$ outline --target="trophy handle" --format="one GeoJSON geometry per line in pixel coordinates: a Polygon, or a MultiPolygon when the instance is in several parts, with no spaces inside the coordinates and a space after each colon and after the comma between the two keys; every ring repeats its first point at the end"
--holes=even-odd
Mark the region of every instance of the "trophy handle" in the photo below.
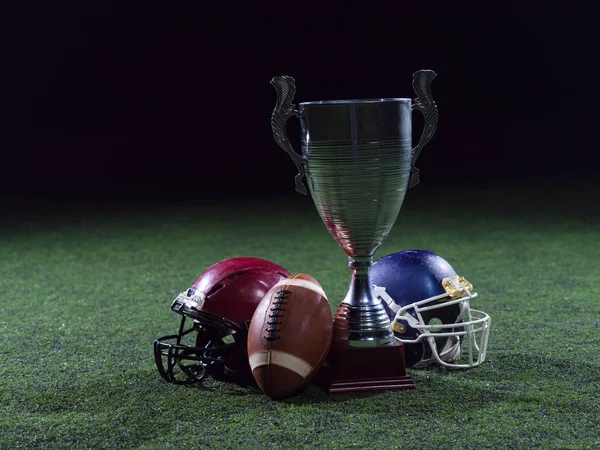
{"type": "Polygon", "coordinates": [[[423,114],[425,119],[423,132],[419,142],[412,150],[411,172],[412,172],[409,182],[409,187],[413,187],[419,183],[419,170],[415,165],[417,159],[422,149],[429,141],[433,136],[436,130],[438,121],[438,110],[431,93],[431,84],[436,75],[435,71],[429,70],[419,70],[413,74],[413,88],[417,96],[413,104],[413,109],[417,109],[423,114]]]}
{"type": "Polygon", "coordinates": [[[277,102],[272,114],[271,121],[272,132],[275,140],[284,151],[289,154],[296,165],[299,172],[295,178],[295,183],[296,191],[306,195],[307,191],[301,179],[305,176],[304,165],[304,158],[294,151],[288,139],[286,131],[286,122],[292,115],[299,116],[302,114],[294,107],[293,101],[296,90],[295,81],[292,77],[285,75],[274,77],[269,84],[273,85],[277,93],[277,102]]]}

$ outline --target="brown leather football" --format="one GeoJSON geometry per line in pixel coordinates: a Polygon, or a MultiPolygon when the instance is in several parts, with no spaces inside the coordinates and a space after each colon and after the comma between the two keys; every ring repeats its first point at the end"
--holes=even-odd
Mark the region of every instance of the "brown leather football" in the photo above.
{"type": "Polygon", "coordinates": [[[248,352],[250,365],[255,380],[263,392],[271,398],[285,398],[298,393],[311,379],[317,372],[325,360],[331,345],[332,333],[332,311],[325,293],[316,279],[306,274],[296,274],[280,281],[268,292],[259,304],[252,318],[248,334],[248,352]]]}

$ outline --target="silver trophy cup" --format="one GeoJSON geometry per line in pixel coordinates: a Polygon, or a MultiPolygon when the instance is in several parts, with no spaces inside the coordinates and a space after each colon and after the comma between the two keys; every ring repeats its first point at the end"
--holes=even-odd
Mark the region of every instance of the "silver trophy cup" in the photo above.
{"type": "Polygon", "coordinates": [[[413,87],[417,96],[414,102],[409,98],[385,98],[358,100],[317,101],[300,103],[298,110],[292,102],[295,94],[295,80],[288,76],[275,77],[271,82],[278,96],[271,122],[274,139],[293,159],[299,170],[296,180],[296,191],[307,194],[302,179],[305,174],[308,186],[317,209],[329,232],[347,255],[352,276],[348,293],[338,308],[334,322],[334,343],[354,347],[373,347],[387,344],[395,340],[388,316],[381,302],[373,293],[369,277],[373,256],[389,233],[399,213],[408,186],[413,186],[419,182],[419,173],[415,163],[421,149],[433,137],[437,124],[437,108],[431,97],[430,86],[436,75],[432,70],[422,70],[413,74],[413,87]],[[294,152],[285,132],[286,121],[293,115],[300,117],[302,156],[294,152]],[[412,148],[412,109],[420,110],[425,116],[424,132],[418,144],[412,148]]]}

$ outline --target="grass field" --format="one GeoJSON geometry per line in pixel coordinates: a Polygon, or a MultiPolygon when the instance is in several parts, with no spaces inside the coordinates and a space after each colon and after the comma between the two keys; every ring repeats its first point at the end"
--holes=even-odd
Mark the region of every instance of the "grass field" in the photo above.
{"type": "Polygon", "coordinates": [[[425,248],[441,254],[474,284],[479,296],[471,305],[492,315],[492,328],[487,362],[470,371],[411,371],[418,389],[329,397],[313,385],[296,397],[275,403],[258,390],[210,380],[199,387],[173,386],[161,380],[154,366],[152,340],[175,331],[179,319],[169,308],[172,299],[212,263],[233,256],[248,255],[269,259],[294,272],[309,272],[321,282],[335,308],[346,292],[349,276],[344,255],[327,232],[309,199],[299,196],[215,204],[204,202],[170,204],[107,205],[90,210],[62,207],[41,209],[17,208],[3,216],[0,246],[0,448],[412,448],[540,448],[600,448],[600,248],[598,188],[545,185],[514,188],[419,187],[410,191],[394,228],[377,257],[407,248],[425,248]]]}

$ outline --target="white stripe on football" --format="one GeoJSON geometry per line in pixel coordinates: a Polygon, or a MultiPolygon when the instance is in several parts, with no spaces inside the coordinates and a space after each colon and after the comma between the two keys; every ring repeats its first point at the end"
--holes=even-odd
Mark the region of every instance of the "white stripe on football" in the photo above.
{"type": "Polygon", "coordinates": [[[290,286],[296,286],[305,288],[315,292],[319,294],[326,299],[328,299],[324,291],[320,286],[313,282],[308,280],[302,279],[287,278],[280,281],[274,286],[274,289],[279,287],[290,286]]]}
{"type": "Polygon", "coordinates": [[[250,356],[249,360],[250,366],[253,372],[258,367],[268,365],[275,365],[283,367],[292,371],[304,378],[308,376],[313,369],[311,365],[304,360],[296,356],[286,352],[271,350],[262,351],[256,352],[250,356]]]}

